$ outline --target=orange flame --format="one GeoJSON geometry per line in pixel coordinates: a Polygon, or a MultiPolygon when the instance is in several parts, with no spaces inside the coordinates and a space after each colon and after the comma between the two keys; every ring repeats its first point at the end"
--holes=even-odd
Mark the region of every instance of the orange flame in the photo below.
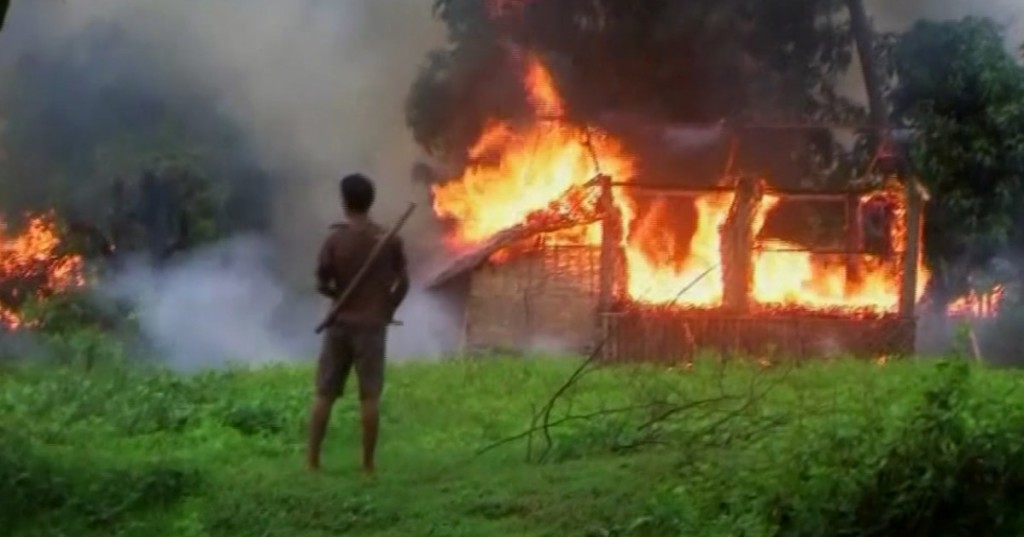
{"type": "Polygon", "coordinates": [[[44,215],[30,217],[25,230],[16,235],[11,235],[6,224],[0,219],[0,298],[0,326],[15,330],[27,324],[17,310],[27,298],[25,289],[31,289],[31,293],[40,298],[84,285],[84,265],[81,256],[59,253],[61,243],[54,214],[48,213],[44,215]]]}
{"type": "MultiPolygon", "coordinates": [[[[570,193],[577,193],[597,174],[596,155],[602,172],[621,182],[633,181],[635,162],[618,140],[603,132],[593,132],[588,136],[559,118],[565,108],[549,71],[534,57],[527,60],[524,87],[537,117],[528,126],[515,126],[507,122],[491,122],[470,151],[471,162],[460,179],[433,188],[435,213],[454,221],[455,227],[450,239],[455,248],[478,244],[496,233],[535,218],[538,212],[559,211],[565,216],[582,213],[579,204],[560,203],[570,193]]],[[[722,304],[723,290],[720,269],[713,271],[679,297],[682,289],[721,261],[721,227],[728,217],[734,193],[712,193],[699,196],[693,202],[694,221],[690,238],[680,237],[680,209],[664,200],[642,200],[628,189],[616,190],[615,204],[622,221],[622,236],[613,239],[624,249],[626,279],[625,292],[632,301],[655,304],[677,301],[684,307],[714,307],[722,304]]],[[[861,278],[854,287],[847,282],[846,263],[834,255],[816,254],[784,241],[759,238],[753,261],[752,300],[762,307],[779,306],[852,311],[892,312],[898,308],[900,283],[898,253],[886,259],[860,261],[861,278]]],[[[548,234],[552,242],[599,246],[601,226],[592,224],[548,234]]],[[[905,208],[898,196],[892,199],[897,213],[891,239],[894,252],[902,251],[907,237],[900,217],[905,208]]],[[[766,195],[755,215],[753,230],[757,237],[780,198],[766,195]]],[[[918,298],[922,295],[929,276],[919,261],[918,298]]]]}
{"type": "Polygon", "coordinates": [[[998,316],[1005,293],[1005,286],[999,285],[986,293],[979,293],[973,289],[947,306],[947,315],[951,317],[983,319],[994,318],[998,316]]]}
{"type": "MultiPolygon", "coordinates": [[[[583,186],[598,174],[592,153],[601,155],[602,171],[615,177],[629,177],[633,175],[633,163],[624,154],[618,142],[602,133],[590,133],[588,146],[587,136],[578,129],[555,119],[536,122],[527,129],[518,129],[506,122],[492,122],[469,152],[471,163],[460,180],[433,187],[434,209],[439,217],[455,219],[457,226],[452,241],[457,246],[475,244],[500,231],[525,221],[535,212],[546,208],[572,190],[583,186]]],[[[527,78],[528,100],[546,115],[553,111],[560,116],[562,104],[549,73],[535,60],[531,60],[527,78]]],[[[600,226],[589,226],[583,229],[562,231],[552,235],[562,242],[596,244],[600,238],[600,226]]]]}

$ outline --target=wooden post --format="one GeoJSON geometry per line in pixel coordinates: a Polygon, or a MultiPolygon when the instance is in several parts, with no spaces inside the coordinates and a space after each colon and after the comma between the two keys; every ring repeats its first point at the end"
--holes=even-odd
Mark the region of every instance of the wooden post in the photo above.
{"type": "Polygon", "coordinates": [[[615,211],[611,177],[602,174],[598,179],[601,191],[599,201],[602,216],[601,223],[601,242],[599,276],[599,292],[597,314],[599,326],[599,333],[598,340],[604,342],[601,353],[604,361],[613,358],[611,350],[611,316],[614,299],[616,269],[617,231],[617,212],[615,211]]]}
{"type": "Polygon", "coordinates": [[[922,222],[921,214],[923,201],[913,179],[908,179],[904,186],[907,209],[905,215],[906,242],[902,260],[902,282],[899,309],[900,315],[906,318],[913,318],[916,314],[915,309],[917,298],[918,269],[920,258],[920,249],[922,222]]]}
{"type": "Polygon", "coordinates": [[[723,283],[723,306],[732,313],[746,313],[749,309],[749,301],[753,280],[753,261],[752,256],[754,241],[753,221],[763,194],[762,184],[754,177],[741,177],[737,182],[734,200],[728,217],[720,230],[723,283]]]}
{"type": "Polygon", "coordinates": [[[846,204],[846,291],[848,295],[853,294],[862,281],[861,267],[859,254],[863,249],[863,243],[862,239],[863,225],[861,214],[860,196],[854,192],[847,195],[846,204]]]}

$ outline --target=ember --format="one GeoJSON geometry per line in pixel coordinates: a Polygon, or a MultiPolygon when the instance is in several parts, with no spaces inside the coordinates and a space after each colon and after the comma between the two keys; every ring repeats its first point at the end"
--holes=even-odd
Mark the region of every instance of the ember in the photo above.
{"type": "Polygon", "coordinates": [[[26,228],[19,234],[13,236],[4,221],[0,221],[0,328],[17,329],[27,325],[18,312],[21,307],[30,297],[45,297],[84,285],[83,261],[80,256],[60,253],[61,240],[57,228],[55,216],[51,213],[29,217],[26,228]]]}
{"type": "MultiPolygon", "coordinates": [[[[524,85],[536,117],[527,127],[503,122],[491,123],[470,152],[472,162],[460,179],[434,188],[434,212],[455,222],[455,230],[450,239],[456,250],[470,249],[502,231],[534,219],[556,218],[575,221],[582,225],[547,233],[546,242],[599,247],[602,228],[592,217],[597,198],[580,192],[599,174],[611,176],[619,185],[635,184],[635,159],[625,152],[623,144],[606,133],[590,129],[586,132],[551,114],[560,114],[564,107],[551,75],[536,58],[527,58],[524,85]]],[[[624,250],[624,291],[631,303],[676,304],[682,308],[718,308],[724,302],[722,229],[730,215],[737,194],[727,191],[706,192],[691,197],[696,220],[688,241],[678,235],[679,208],[663,199],[643,203],[631,188],[617,188],[613,201],[622,225],[613,241],[624,250]],[[683,296],[677,296],[684,285],[713,267],[717,273],[703,279],[683,296]]],[[[750,296],[753,307],[765,312],[796,309],[835,312],[850,316],[892,314],[900,309],[901,267],[900,255],[858,255],[856,279],[849,278],[850,264],[840,256],[815,253],[802,246],[759,236],[764,224],[782,200],[768,192],[760,198],[751,220],[755,239],[750,296]]],[[[903,252],[909,238],[902,222],[907,203],[898,188],[874,193],[860,201],[876,210],[867,216],[878,216],[879,206],[892,211],[880,221],[892,223],[888,236],[871,244],[882,244],[889,253],[903,252]]],[[[922,297],[929,275],[919,261],[916,298],[922,297]]],[[[490,261],[507,261],[508,252],[498,252],[490,261]]]]}

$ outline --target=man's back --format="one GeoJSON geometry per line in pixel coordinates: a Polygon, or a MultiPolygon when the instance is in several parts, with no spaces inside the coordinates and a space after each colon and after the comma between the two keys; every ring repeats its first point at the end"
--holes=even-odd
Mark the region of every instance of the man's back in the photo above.
{"type": "MultiPolygon", "coordinates": [[[[342,306],[337,317],[338,323],[356,326],[384,326],[391,322],[394,311],[404,297],[407,287],[406,264],[402,242],[397,238],[392,238],[384,247],[342,306]]],[[[335,298],[344,291],[368,259],[373,249],[385,234],[383,229],[371,221],[367,220],[334,225],[322,248],[318,261],[317,278],[321,292],[335,298]]]]}
{"type": "Polygon", "coordinates": [[[311,470],[319,470],[321,445],[325,436],[333,404],[344,390],[349,373],[354,369],[358,378],[364,473],[373,474],[379,421],[379,404],[384,382],[386,332],[395,312],[404,299],[409,287],[405,257],[401,241],[395,237],[384,245],[368,267],[368,260],[385,234],[368,216],[375,199],[375,189],[371,180],[360,174],[350,174],[342,179],[339,185],[343,206],[348,223],[335,225],[321,248],[316,271],[318,291],[335,300],[355,283],[336,313],[335,324],[326,329],[316,371],[316,398],[311,415],[307,462],[311,470]],[[362,271],[361,280],[353,281],[362,271]]]}

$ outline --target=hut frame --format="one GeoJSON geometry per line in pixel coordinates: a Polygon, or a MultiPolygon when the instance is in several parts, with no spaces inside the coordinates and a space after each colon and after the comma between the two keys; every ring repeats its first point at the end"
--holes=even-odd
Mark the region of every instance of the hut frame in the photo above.
{"type": "MultiPolygon", "coordinates": [[[[781,355],[797,359],[840,353],[872,358],[911,354],[915,348],[917,294],[923,203],[928,196],[919,183],[890,176],[876,186],[841,190],[807,189],[771,189],[751,176],[739,176],[726,185],[698,188],[603,180],[605,207],[613,207],[614,189],[631,189],[657,196],[694,198],[714,193],[735,194],[729,216],[720,231],[722,237],[721,266],[724,299],[720,308],[708,309],[689,309],[670,306],[645,306],[622,300],[615,282],[602,278],[598,340],[604,342],[601,355],[605,361],[636,361],[675,362],[691,360],[702,349],[726,354],[781,355]],[[766,194],[789,200],[839,203],[845,207],[846,233],[845,248],[840,251],[800,250],[815,253],[839,254],[845,257],[848,287],[856,284],[860,277],[860,260],[866,255],[862,230],[863,200],[874,194],[900,195],[902,211],[896,224],[905,238],[903,251],[897,251],[900,286],[897,313],[861,318],[848,314],[825,315],[812,311],[760,312],[750,307],[755,239],[752,227],[756,210],[766,194]]],[[[608,238],[620,236],[612,231],[616,212],[605,213],[606,230],[602,240],[602,273],[620,271],[622,254],[608,238]]]]}

